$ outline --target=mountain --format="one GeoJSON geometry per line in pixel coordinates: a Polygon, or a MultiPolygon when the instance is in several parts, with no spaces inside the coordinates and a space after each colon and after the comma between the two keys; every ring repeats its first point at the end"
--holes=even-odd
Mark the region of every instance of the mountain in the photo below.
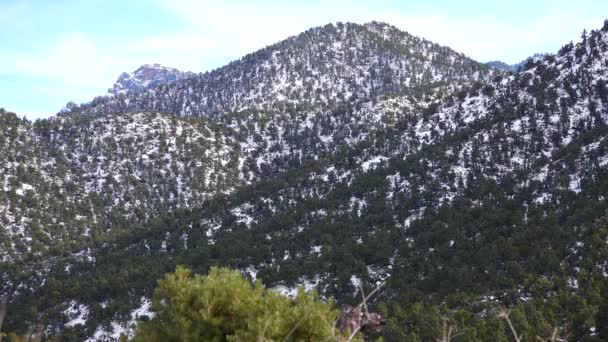
{"type": "Polygon", "coordinates": [[[526,65],[528,61],[535,62],[542,59],[546,56],[552,55],[548,53],[536,53],[524,60],[514,64],[508,64],[504,62],[500,61],[496,61],[486,62],[485,65],[498,70],[512,72],[517,72],[526,65]]]}
{"type": "Polygon", "coordinates": [[[514,72],[518,70],[519,64],[514,64],[510,65],[504,62],[500,61],[492,61],[490,62],[486,62],[485,64],[490,67],[503,71],[509,71],[514,72]]]}
{"type": "Polygon", "coordinates": [[[155,89],[98,99],[60,117],[30,123],[11,113],[1,112],[0,154],[6,162],[0,170],[5,192],[0,193],[2,254],[0,293],[11,295],[8,329],[23,331],[39,320],[49,335],[61,334],[63,340],[116,340],[137,318],[151,315],[149,305],[154,281],[180,264],[204,274],[212,264],[233,267],[284,293],[292,295],[299,284],[346,304],[358,302],[356,290],[361,283],[367,290],[384,281],[388,282],[371,305],[388,320],[380,334],[388,341],[439,339],[442,315],[457,323],[461,333],[470,341],[505,340],[509,328],[491,314],[498,305],[510,306],[518,328],[527,339],[550,334],[553,327],[568,327],[572,339],[594,338],[601,329],[608,268],[608,206],[605,195],[608,191],[608,22],[577,44],[567,44],[556,54],[532,61],[518,73],[495,72],[447,49],[451,67],[433,53],[438,46],[418,38],[410,38],[410,57],[389,53],[385,39],[374,45],[361,38],[374,32],[393,42],[408,36],[385,24],[327,26],[284,41],[210,73],[160,86],[155,89]],[[422,60],[412,56],[434,56],[422,64],[432,76],[407,85],[379,84],[376,72],[363,73],[361,84],[377,84],[375,93],[352,85],[354,97],[325,96],[340,88],[342,78],[321,78],[309,68],[275,64],[276,75],[262,70],[246,82],[243,69],[267,61],[253,56],[281,55],[302,40],[317,59],[336,62],[325,71],[358,69],[377,56],[404,62],[392,74],[405,74],[422,60]],[[290,99],[270,100],[283,92],[272,83],[291,73],[296,87],[305,82],[323,85],[318,101],[304,92],[290,99]],[[332,47],[350,45],[364,60],[343,64],[332,47]],[[451,73],[458,60],[473,73],[451,73]],[[188,86],[193,85],[190,111],[181,111],[188,98],[188,86]],[[260,89],[247,98],[238,96],[243,89],[260,89]],[[158,114],[156,106],[172,110],[158,114]],[[355,36],[360,44],[348,43],[355,36]]]}
{"type": "Polygon", "coordinates": [[[186,78],[195,76],[195,74],[191,72],[183,72],[177,69],[163,66],[155,63],[156,64],[144,64],[134,71],[130,73],[125,72],[120,75],[112,88],[108,89],[108,96],[114,96],[125,93],[141,91],[147,89],[152,89],[162,84],[165,84],[186,78]]]}
{"type": "Polygon", "coordinates": [[[356,108],[341,108],[330,111],[303,111],[296,114],[247,112],[224,116],[218,123],[196,118],[182,118],[156,113],[126,113],[100,116],[77,114],[38,121],[32,124],[11,113],[0,112],[3,124],[2,155],[9,161],[24,159],[23,163],[8,163],[0,174],[5,180],[6,202],[4,220],[8,238],[0,256],[4,258],[22,258],[30,253],[37,255],[48,248],[55,248],[66,242],[73,244],[83,242],[93,230],[102,235],[118,222],[142,223],[159,214],[181,208],[197,207],[217,194],[229,194],[240,186],[275,177],[282,172],[338,151],[342,148],[359,145],[369,135],[394,126],[398,119],[422,110],[437,102],[441,92],[449,91],[439,86],[428,93],[425,101],[415,100],[423,96],[391,98],[374,103],[365,103],[356,108]],[[63,228],[60,234],[47,223],[52,222],[63,228]],[[90,223],[85,217],[94,218],[90,223]]]}
{"type": "Polygon", "coordinates": [[[98,97],[88,104],[84,104],[77,110],[94,113],[141,111],[157,111],[171,113],[182,116],[211,116],[249,109],[286,111],[290,108],[322,107],[331,106],[337,103],[368,99],[380,95],[403,91],[416,86],[437,82],[484,80],[492,77],[493,71],[486,66],[450,49],[411,35],[387,24],[373,22],[365,25],[346,23],[315,28],[253,53],[216,70],[157,88],[113,97],[98,97]]]}

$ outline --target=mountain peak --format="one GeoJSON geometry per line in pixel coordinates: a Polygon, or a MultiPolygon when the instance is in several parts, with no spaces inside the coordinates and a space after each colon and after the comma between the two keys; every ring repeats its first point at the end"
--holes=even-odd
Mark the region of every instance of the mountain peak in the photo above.
{"type": "Polygon", "coordinates": [[[414,88],[440,82],[463,81],[477,81],[489,79],[496,71],[449,48],[412,35],[386,23],[372,22],[366,24],[338,23],[316,27],[254,52],[215,70],[184,79],[159,66],[143,67],[119,79],[112,94],[129,92],[128,97],[124,99],[111,96],[98,99],[82,106],[82,110],[93,113],[128,112],[135,110],[155,110],[182,116],[213,116],[248,109],[262,110],[306,107],[327,108],[356,99],[368,99],[384,94],[406,92],[414,88]],[[165,75],[174,76],[172,84],[160,90],[149,91],[154,85],[155,74],[163,75],[162,81],[166,82],[165,75]]]}
{"type": "Polygon", "coordinates": [[[158,63],[152,64],[144,64],[142,65],[134,71],[129,73],[124,72],[120,75],[112,88],[108,89],[108,95],[111,96],[123,93],[143,90],[157,87],[159,85],[179,80],[194,75],[192,72],[184,72],[174,68],[164,66],[158,63]]]}

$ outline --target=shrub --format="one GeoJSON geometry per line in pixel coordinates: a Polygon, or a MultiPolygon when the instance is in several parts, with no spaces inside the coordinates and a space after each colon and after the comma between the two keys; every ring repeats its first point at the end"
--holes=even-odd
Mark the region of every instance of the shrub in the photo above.
{"type": "Polygon", "coordinates": [[[333,307],[333,303],[322,302],[315,293],[307,294],[302,288],[293,300],[274,291],[265,289],[259,281],[252,284],[242,276],[240,272],[221,268],[212,268],[208,276],[194,275],[186,268],[178,267],[174,273],[166,275],[159,283],[153,297],[152,308],[156,314],[149,322],[140,322],[133,341],[325,341],[343,339],[345,335],[335,336],[342,333],[335,331],[334,326],[338,313],[333,307]]]}

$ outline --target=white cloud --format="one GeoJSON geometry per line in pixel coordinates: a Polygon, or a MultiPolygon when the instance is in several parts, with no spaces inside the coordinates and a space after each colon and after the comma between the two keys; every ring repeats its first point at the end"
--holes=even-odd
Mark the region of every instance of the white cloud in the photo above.
{"type": "Polygon", "coordinates": [[[599,7],[608,8],[591,1],[573,2],[558,0],[545,4],[542,11],[535,13],[521,13],[528,19],[522,20],[511,15],[505,16],[500,11],[500,7],[519,6],[509,3],[496,4],[476,11],[453,13],[445,12],[439,4],[433,12],[407,11],[408,3],[397,6],[394,2],[386,1],[365,2],[357,1],[328,1],[320,3],[273,2],[261,4],[256,2],[167,0],[159,0],[169,11],[181,18],[185,27],[192,32],[208,37],[208,44],[230,56],[237,57],[303,31],[311,27],[338,21],[366,22],[374,20],[385,21],[411,33],[451,47],[481,61],[500,59],[514,63],[536,52],[554,52],[570,40],[576,40],[583,28],[596,28],[602,24],[604,13],[599,7]]]}
{"type": "Polygon", "coordinates": [[[164,50],[169,49],[183,51],[199,51],[202,49],[209,49],[211,46],[211,42],[204,37],[191,32],[177,32],[179,33],[166,34],[145,38],[134,42],[127,48],[133,52],[146,52],[164,50]]]}
{"type": "Polygon", "coordinates": [[[189,31],[208,37],[208,45],[216,50],[212,52],[235,58],[299,33],[309,28],[337,21],[356,21],[361,22],[371,20],[369,16],[360,11],[360,6],[353,10],[351,2],[344,1],[328,2],[318,5],[311,5],[304,3],[282,2],[274,2],[261,5],[255,2],[231,2],[172,0],[160,0],[162,4],[172,13],[182,19],[182,23],[189,31]]]}
{"type": "MultiPolygon", "coordinates": [[[[208,50],[206,43],[196,35],[185,33],[170,34],[139,39],[101,43],[80,33],[69,33],[36,48],[36,52],[27,51],[13,52],[0,51],[0,75],[12,75],[35,82],[28,87],[31,97],[54,96],[69,100],[87,101],[98,95],[103,95],[123,71],[130,71],[145,63],[160,63],[198,72],[201,66],[193,60],[208,50]]],[[[57,112],[62,106],[55,108],[49,108],[47,115],[37,112],[35,116],[44,116],[57,112]]]]}
{"type": "Polygon", "coordinates": [[[98,77],[103,71],[104,67],[98,67],[106,59],[95,44],[82,35],[76,34],[69,34],[58,39],[51,45],[43,48],[41,53],[33,54],[26,53],[19,55],[7,56],[3,56],[3,72],[31,75],[53,78],[61,77],[64,83],[71,85],[79,86],[92,85],[98,77]]]}

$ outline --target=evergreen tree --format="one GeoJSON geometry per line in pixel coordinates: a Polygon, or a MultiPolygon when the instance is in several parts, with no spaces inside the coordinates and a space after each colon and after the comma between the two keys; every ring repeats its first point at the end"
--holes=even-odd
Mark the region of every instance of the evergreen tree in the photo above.
{"type": "Polygon", "coordinates": [[[174,273],[166,275],[155,291],[152,307],[156,315],[151,321],[139,323],[134,341],[271,341],[326,341],[337,338],[344,338],[345,334],[334,330],[334,323],[337,318],[337,311],[332,308],[332,303],[323,303],[314,293],[308,294],[301,288],[294,301],[271,290],[265,290],[260,282],[252,284],[237,271],[212,267],[208,276],[193,275],[187,268],[178,267],[174,273]]]}

